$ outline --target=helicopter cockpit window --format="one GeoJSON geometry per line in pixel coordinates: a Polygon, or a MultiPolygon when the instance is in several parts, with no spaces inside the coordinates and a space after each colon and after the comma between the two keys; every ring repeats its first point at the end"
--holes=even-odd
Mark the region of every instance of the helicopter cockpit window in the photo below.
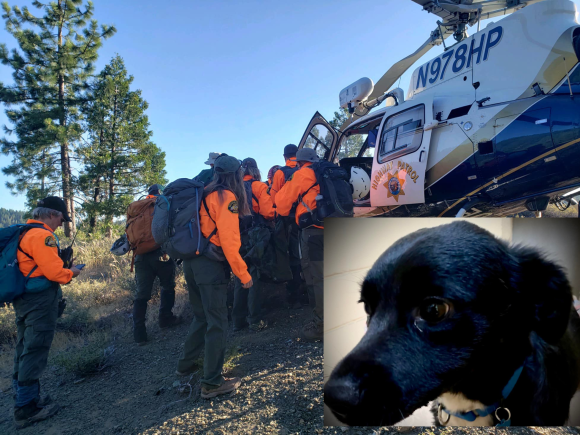
{"type": "Polygon", "coordinates": [[[385,122],[381,136],[379,152],[379,161],[382,162],[392,159],[394,155],[398,156],[413,152],[420,147],[423,135],[424,115],[424,105],[420,105],[400,113],[393,115],[385,122]]]}
{"type": "Polygon", "coordinates": [[[338,151],[334,159],[334,163],[337,164],[344,158],[363,157],[374,157],[377,134],[381,119],[379,118],[361,126],[357,126],[356,129],[350,130],[348,131],[342,136],[338,151]]]}
{"type": "Polygon", "coordinates": [[[332,145],[333,139],[333,135],[325,126],[321,124],[317,124],[311,129],[305,142],[304,147],[314,149],[316,152],[318,157],[323,160],[327,159],[332,145]]]}

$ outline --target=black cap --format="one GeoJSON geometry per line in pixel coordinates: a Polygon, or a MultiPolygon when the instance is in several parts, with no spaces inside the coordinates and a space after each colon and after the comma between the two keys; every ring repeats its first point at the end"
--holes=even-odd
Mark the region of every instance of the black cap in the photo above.
{"type": "Polygon", "coordinates": [[[292,144],[289,144],[284,147],[284,156],[289,156],[291,157],[295,156],[298,150],[298,148],[296,145],[292,144]]]}
{"type": "Polygon", "coordinates": [[[257,168],[257,162],[252,158],[247,158],[242,161],[242,166],[245,168],[257,168]]]}
{"type": "Polygon", "coordinates": [[[239,170],[241,165],[241,161],[240,161],[234,157],[221,154],[216,160],[214,164],[214,168],[216,172],[221,173],[233,173],[239,170]]]}
{"type": "Polygon", "coordinates": [[[58,211],[62,213],[63,217],[66,222],[72,222],[72,220],[69,216],[66,207],[65,203],[61,197],[51,196],[37,202],[37,207],[41,207],[50,209],[58,211]]]}
{"type": "Polygon", "coordinates": [[[148,194],[150,194],[150,195],[155,193],[159,193],[159,190],[160,192],[162,186],[158,185],[160,184],[155,184],[151,186],[150,186],[148,190],[148,194]]]}

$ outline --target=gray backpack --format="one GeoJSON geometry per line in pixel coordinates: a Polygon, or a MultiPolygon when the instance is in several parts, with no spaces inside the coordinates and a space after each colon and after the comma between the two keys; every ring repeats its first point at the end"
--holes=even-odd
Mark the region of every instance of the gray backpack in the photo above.
{"type": "Polygon", "coordinates": [[[153,238],[172,259],[190,259],[203,254],[211,237],[216,233],[217,227],[208,238],[203,237],[199,222],[199,212],[203,196],[204,184],[194,180],[183,178],[168,184],[162,194],[157,199],[155,206],[152,227],[153,238]]]}

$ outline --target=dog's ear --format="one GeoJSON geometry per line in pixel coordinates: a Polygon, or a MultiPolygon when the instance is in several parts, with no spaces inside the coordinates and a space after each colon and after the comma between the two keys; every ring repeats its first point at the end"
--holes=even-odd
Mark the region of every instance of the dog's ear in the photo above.
{"type": "Polygon", "coordinates": [[[534,321],[533,330],[544,340],[549,343],[556,343],[564,334],[568,326],[572,303],[572,291],[568,280],[562,269],[554,263],[545,259],[537,252],[528,248],[515,248],[520,268],[519,276],[517,280],[521,293],[524,297],[529,298],[534,310],[534,321]]]}

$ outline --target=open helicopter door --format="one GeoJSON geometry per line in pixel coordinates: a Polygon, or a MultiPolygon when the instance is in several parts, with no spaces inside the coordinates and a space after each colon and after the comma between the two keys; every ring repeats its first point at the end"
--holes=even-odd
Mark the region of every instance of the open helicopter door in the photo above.
{"type": "Polygon", "coordinates": [[[431,130],[437,122],[433,123],[433,101],[431,95],[420,103],[409,100],[396,114],[389,110],[383,120],[379,133],[379,139],[375,153],[371,181],[371,206],[395,206],[409,204],[424,203],[425,174],[431,137],[431,130]]]}
{"type": "Polygon", "coordinates": [[[298,147],[300,149],[304,147],[314,149],[321,160],[330,160],[331,156],[331,152],[338,139],[338,134],[330,125],[320,113],[316,112],[307,127],[298,147]]]}

